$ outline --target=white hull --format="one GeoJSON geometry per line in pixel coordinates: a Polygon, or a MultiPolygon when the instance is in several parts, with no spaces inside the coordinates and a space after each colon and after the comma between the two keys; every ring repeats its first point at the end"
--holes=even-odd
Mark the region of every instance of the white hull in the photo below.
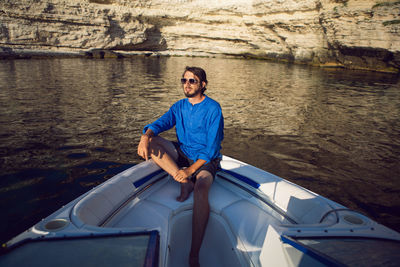
{"type": "MultiPolygon", "coordinates": [[[[396,249],[400,248],[400,234],[379,224],[355,211],[351,211],[332,201],[301,187],[269,173],[234,159],[224,156],[221,165],[223,170],[218,173],[210,191],[209,198],[211,212],[200,256],[201,266],[314,266],[349,264],[340,257],[343,252],[335,251],[329,257],[312,248],[316,241],[307,241],[308,247],[299,242],[303,239],[314,238],[318,241],[336,238],[356,240],[385,240],[396,249]]],[[[157,233],[158,252],[149,266],[163,266],[172,267],[187,266],[191,235],[191,227],[193,196],[181,204],[175,198],[179,195],[180,185],[159,168],[150,160],[137,165],[119,174],[70,203],[20,235],[8,242],[7,246],[12,248],[27,240],[68,240],[74,237],[114,236],[116,246],[120,243],[118,237],[135,233],[157,233]]],[[[0,257],[0,264],[19,263],[12,254],[17,248],[0,257]]],[[[20,261],[27,262],[36,260],[27,251],[18,255],[20,261]]],[[[60,259],[55,257],[54,262],[60,265],[60,259]]],[[[393,263],[397,264],[398,257],[393,259],[393,263]]],[[[54,253],[49,253],[48,257],[51,258],[54,253]]]]}

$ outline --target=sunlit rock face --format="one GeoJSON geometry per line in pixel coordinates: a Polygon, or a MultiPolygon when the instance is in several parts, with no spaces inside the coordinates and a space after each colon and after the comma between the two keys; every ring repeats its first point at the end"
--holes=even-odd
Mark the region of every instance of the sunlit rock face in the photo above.
{"type": "Polygon", "coordinates": [[[100,49],[122,51],[152,51],[158,54],[198,55],[230,55],[274,59],[316,65],[398,72],[400,68],[400,1],[394,0],[382,1],[376,0],[192,0],[28,0],[1,0],[0,5],[0,55],[14,53],[20,49],[38,51],[84,51],[92,49],[100,49]]]}

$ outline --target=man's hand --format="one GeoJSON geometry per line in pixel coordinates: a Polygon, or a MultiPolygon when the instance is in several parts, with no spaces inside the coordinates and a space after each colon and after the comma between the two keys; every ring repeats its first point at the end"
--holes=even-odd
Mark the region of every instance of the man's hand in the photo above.
{"type": "Polygon", "coordinates": [[[149,156],[149,148],[150,138],[148,135],[144,134],[145,135],[142,135],[139,143],[137,152],[139,156],[143,158],[147,161],[149,156]]]}
{"type": "Polygon", "coordinates": [[[137,152],[139,156],[143,158],[147,161],[149,157],[149,152],[150,138],[155,135],[151,129],[147,129],[145,134],[141,136],[141,138],[138,146],[138,150],[137,152]]]}
{"type": "Polygon", "coordinates": [[[201,159],[199,159],[187,168],[179,170],[174,176],[173,178],[177,181],[182,183],[183,182],[187,182],[185,180],[195,173],[200,167],[206,163],[206,161],[201,159]]]}
{"type": "Polygon", "coordinates": [[[181,182],[185,182],[186,179],[192,175],[192,172],[190,168],[184,168],[186,169],[182,169],[177,172],[173,178],[178,182],[183,183],[181,182]]]}

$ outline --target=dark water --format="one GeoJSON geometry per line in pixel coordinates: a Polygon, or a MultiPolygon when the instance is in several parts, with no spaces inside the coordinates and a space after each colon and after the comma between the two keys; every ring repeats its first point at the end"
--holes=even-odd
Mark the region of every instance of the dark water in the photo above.
{"type": "MultiPolygon", "coordinates": [[[[208,73],[209,84],[207,94],[221,103],[225,119],[225,139],[223,143],[223,153],[283,177],[351,208],[357,209],[381,223],[400,231],[400,82],[398,76],[343,70],[321,69],[251,60],[196,58],[138,58],[118,60],[54,59],[44,60],[0,60],[0,207],[2,214],[0,238],[2,242],[21,232],[86,191],[123,170],[141,161],[136,154],[136,146],[143,126],[163,114],[174,102],[183,97],[179,82],[181,73],[186,65],[201,65],[208,73]]],[[[172,132],[163,135],[168,138],[175,137],[172,132]]]]}

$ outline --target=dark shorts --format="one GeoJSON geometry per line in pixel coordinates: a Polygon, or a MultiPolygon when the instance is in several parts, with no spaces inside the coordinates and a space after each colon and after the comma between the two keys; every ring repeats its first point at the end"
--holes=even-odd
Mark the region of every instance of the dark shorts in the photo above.
{"type": "MultiPolygon", "coordinates": [[[[191,178],[194,183],[196,179],[197,178],[195,178],[200,171],[204,170],[208,171],[212,176],[214,180],[216,173],[216,172],[220,170],[221,169],[220,164],[221,159],[220,158],[216,158],[200,167],[192,176],[191,178]]],[[[187,167],[191,166],[194,162],[194,161],[188,158],[183,152],[180,148],[178,143],[176,142],[172,142],[176,149],[178,153],[178,157],[177,164],[179,168],[187,167]]]]}

